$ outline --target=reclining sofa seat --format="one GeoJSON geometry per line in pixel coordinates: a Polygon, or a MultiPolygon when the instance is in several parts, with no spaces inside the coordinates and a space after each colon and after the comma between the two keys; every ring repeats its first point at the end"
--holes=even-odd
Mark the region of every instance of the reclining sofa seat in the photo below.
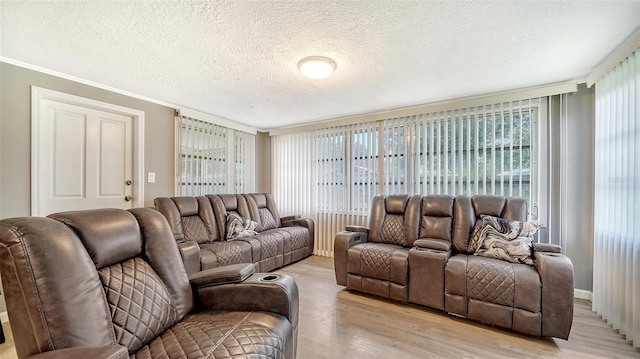
{"type": "MultiPolygon", "coordinates": [[[[246,198],[240,194],[221,194],[219,195],[207,195],[213,205],[214,211],[218,222],[222,224],[221,227],[226,230],[227,215],[232,214],[236,214],[245,218],[251,218],[246,198]]],[[[282,245],[278,248],[278,243],[268,243],[259,240],[254,236],[237,239],[231,242],[240,241],[250,243],[252,250],[251,262],[255,264],[256,270],[264,272],[268,271],[267,266],[262,264],[271,258],[277,256],[278,253],[282,253],[282,245]]]]}
{"type": "MultiPolygon", "coordinates": [[[[212,200],[219,200],[215,195],[193,197],[189,196],[167,198],[165,197],[156,198],[154,202],[156,209],[167,218],[175,238],[178,243],[188,273],[193,273],[199,271],[226,265],[242,263],[253,263],[252,244],[240,240],[236,241],[224,241],[226,218],[221,221],[221,217],[215,213],[212,204],[212,200]]],[[[248,216],[248,210],[246,202],[242,196],[230,195],[232,197],[227,200],[230,208],[233,203],[233,211],[243,216],[248,216]]]]}
{"type": "Polygon", "coordinates": [[[164,217],[152,209],[141,208],[130,210],[106,209],[58,213],[45,218],[39,217],[12,218],[0,221],[0,265],[10,321],[19,357],[58,358],[230,358],[238,357],[294,358],[298,307],[297,287],[290,277],[281,275],[278,283],[261,283],[251,266],[242,269],[223,267],[202,273],[190,284],[171,231],[164,217]],[[241,273],[250,275],[243,283],[232,278],[241,273]],[[209,276],[214,271],[223,276],[209,276]]]}
{"type": "Polygon", "coordinates": [[[368,236],[366,243],[355,244],[346,251],[336,251],[335,255],[346,256],[347,273],[345,278],[341,278],[348,288],[367,293],[402,301],[408,301],[409,266],[408,261],[409,250],[413,245],[418,233],[418,214],[419,196],[393,195],[386,197],[378,195],[373,200],[368,236]]]}
{"type": "Polygon", "coordinates": [[[314,245],[314,223],[311,219],[305,218],[299,218],[299,216],[280,217],[275,202],[270,194],[266,193],[253,193],[245,195],[249,209],[250,218],[257,223],[258,240],[263,243],[277,243],[279,251],[279,247],[282,242],[282,251],[268,260],[262,259],[260,270],[264,272],[295,262],[312,254],[314,245]]]}
{"type": "Polygon", "coordinates": [[[541,312],[540,308],[541,288],[540,278],[534,267],[528,265],[503,261],[498,259],[474,256],[468,248],[474,226],[481,215],[488,215],[512,220],[527,221],[527,207],[524,199],[483,196],[478,196],[474,198],[458,197],[455,204],[455,224],[452,241],[455,250],[445,267],[445,311],[533,335],[541,335],[541,312]]]}
{"type": "Polygon", "coordinates": [[[294,216],[280,218],[276,205],[270,194],[261,193],[251,194],[224,194],[193,197],[189,196],[167,198],[163,197],[156,198],[154,202],[156,209],[166,217],[170,224],[179,247],[188,273],[193,273],[222,265],[242,263],[254,263],[257,271],[266,272],[283,266],[311,255],[314,247],[314,225],[313,220],[294,216]],[[255,229],[258,234],[229,241],[225,240],[227,217],[231,212],[258,223],[255,229]]]}
{"type": "Polygon", "coordinates": [[[395,226],[398,235],[410,235],[408,228],[418,227],[417,239],[412,242],[406,260],[403,246],[394,247],[393,260],[386,260],[390,269],[387,274],[399,273],[393,268],[404,268],[404,263],[408,261],[408,300],[401,295],[386,294],[381,288],[385,285],[401,287],[398,278],[404,279],[405,273],[395,277],[373,273],[369,269],[372,257],[378,262],[387,257],[389,249],[372,251],[386,255],[368,256],[362,254],[362,249],[378,244],[369,244],[376,235],[380,214],[390,212],[386,203],[400,197],[379,195],[373,198],[369,228],[350,226],[336,235],[334,251],[336,279],[337,283],[351,289],[394,299],[423,305],[490,324],[533,335],[568,339],[573,317],[573,274],[571,261],[561,253],[558,245],[533,243],[533,266],[473,255],[468,248],[477,219],[483,214],[526,222],[527,206],[523,199],[481,195],[471,197],[432,195],[408,202],[403,213],[398,205],[393,211],[410,224],[402,228],[395,226]],[[381,281],[375,290],[371,289],[376,281],[381,281]]]}

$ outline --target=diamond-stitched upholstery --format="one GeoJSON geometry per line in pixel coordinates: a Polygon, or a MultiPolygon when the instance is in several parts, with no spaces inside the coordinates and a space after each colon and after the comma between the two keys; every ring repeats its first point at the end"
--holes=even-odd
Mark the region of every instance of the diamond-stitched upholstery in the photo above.
{"type": "Polygon", "coordinates": [[[271,229],[277,228],[277,224],[273,215],[269,209],[267,208],[259,208],[260,221],[262,226],[262,231],[265,231],[271,229]]]}
{"type": "Polygon", "coordinates": [[[256,237],[260,241],[261,245],[261,253],[260,258],[261,260],[270,258],[275,257],[279,254],[278,248],[278,244],[284,241],[284,237],[276,231],[268,231],[259,233],[256,237]]]}
{"type": "Polygon", "coordinates": [[[309,244],[309,238],[308,229],[304,227],[284,227],[277,230],[282,231],[290,234],[291,236],[292,247],[291,250],[293,251],[307,247],[309,244]]]}
{"type": "Polygon", "coordinates": [[[391,258],[394,251],[393,247],[388,246],[381,244],[372,244],[366,244],[361,253],[361,274],[364,276],[378,279],[389,280],[391,271],[391,258]]]}
{"type": "Polygon", "coordinates": [[[400,245],[404,246],[406,242],[404,226],[404,216],[397,214],[387,214],[385,217],[380,234],[380,242],[384,243],[388,243],[400,245]]]}
{"type": "Polygon", "coordinates": [[[177,316],[174,303],[164,284],[150,266],[142,258],[137,257],[99,270],[99,276],[103,284],[111,313],[116,339],[119,344],[128,347],[130,353],[134,352],[175,323],[177,316]]]}
{"type": "Polygon", "coordinates": [[[151,359],[160,354],[165,358],[268,358],[285,358],[284,347],[286,341],[271,329],[251,320],[252,317],[265,317],[264,313],[234,313],[233,319],[224,312],[202,312],[197,314],[190,315],[131,356],[132,359],[151,359]]]}
{"type": "Polygon", "coordinates": [[[250,245],[243,242],[229,241],[221,241],[217,242],[205,243],[200,245],[201,249],[209,250],[216,255],[218,267],[219,266],[234,264],[245,263],[243,260],[243,255],[246,251],[248,256],[250,256],[250,245]]]}
{"type": "Polygon", "coordinates": [[[184,237],[190,240],[194,240],[200,244],[205,243],[210,241],[209,234],[202,220],[198,215],[182,217],[182,225],[183,229],[184,237]]]}
{"type": "Polygon", "coordinates": [[[56,213],[51,218],[27,217],[0,221],[0,247],[11,246],[12,256],[1,256],[2,268],[12,268],[12,276],[2,276],[13,281],[9,287],[17,290],[5,293],[9,303],[34,315],[16,316],[16,347],[20,358],[41,354],[48,357],[82,356],[87,358],[100,357],[122,357],[122,350],[116,350],[115,344],[125,347],[132,358],[295,358],[298,320],[298,289],[292,277],[281,274],[277,281],[263,282],[261,274],[245,276],[253,271],[253,266],[244,264],[223,269],[217,273],[204,273],[190,282],[176,243],[173,229],[160,212],[149,208],[136,208],[128,211],[119,209],[102,209],[56,213]],[[221,278],[243,278],[242,282],[220,283],[221,278]],[[36,326],[31,318],[38,318],[36,326]],[[90,251],[97,252],[92,258],[90,251]]]}
{"type": "Polygon", "coordinates": [[[514,306],[515,284],[515,277],[512,263],[499,260],[490,260],[469,256],[467,267],[467,297],[479,300],[507,306],[514,306]]]}

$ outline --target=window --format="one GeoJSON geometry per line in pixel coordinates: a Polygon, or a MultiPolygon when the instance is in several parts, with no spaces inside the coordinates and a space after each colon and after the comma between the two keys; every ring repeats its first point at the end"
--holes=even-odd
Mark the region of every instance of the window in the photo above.
{"type": "Polygon", "coordinates": [[[368,212],[371,199],[376,193],[442,194],[459,195],[491,194],[526,198],[531,208],[536,204],[532,195],[532,130],[538,111],[539,99],[531,99],[392,119],[364,124],[343,126],[326,130],[318,130],[316,136],[316,171],[318,180],[317,202],[320,209],[337,211],[368,212]]]}
{"type": "Polygon", "coordinates": [[[234,142],[235,154],[234,158],[235,184],[235,193],[246,193],[253,192],[255,187],[255,164],[254,159],[256,154],[255,151],[255,135],[240,131],[235,131],[234,142]]]}
{"type": "MultiPolygon", "coordinates": [[[[537,208],[536,158],[544,159],[543,146],[537,148],[537,133],[544,133],[540,114],[546,114],[546,103],[539,98],[480,105],[482,99],[470,101],[475,106],[394,118],[272,135],[272,181],[274,197],[284,213],[303,213],[316,220],[316,254],[330,256],[333,252],[333,237],[349,224],[367,225],[372,198],[377,194],[441,194],[458,195],[493,194],[526,198],[531,208],[537,208]]],[[[448,104],[432,106],[439,109],[448,104]]]]}
{"type": "Polygon", "coordinates": [[[349,178],[346,182],[351,185],[347,188],[349,196],[349,209],[354,212],[362,213],[367,215],[372,197],[378,192],[377,188],[379,184],[379,133],[375,124],[354,126],[349,133],[350,141],[347,148],[350,154],[350,167],[349,178]]]}
{"type": "Polygon", "coordinates": [[[435,193],[455,195],[493,194],[526,198],[531,204],[531,175],[532,167],[531,154],[533,109],[509,108],[508,111],[497,110],[477,112],[473,111],[426,116],[416,122],[416,142],[415,193],[435,193]]]}
{"type": "Polygon", "coordinates": [[[347,209],[345,185],[345,149],[346,143],[344,133],[325,131],[316,137],[316,151],[317,157],[316,164],[318,176],[317,177],[317,201],[318,209],[323,210],[331,209],[334,210],[343,210],[347,209]]]}
{"type": "Polygon", "coordinates": [[[211,194],[251,192],[254,186],[253,160],[254,156],[255,136],[247,133],[231,129],[208,122],[199,120],[184,116],[176,117],[177,129],[176,144],[177,152],[176,167],[177,187],[176,194],[180,196],[193,196],[211,194]]]}

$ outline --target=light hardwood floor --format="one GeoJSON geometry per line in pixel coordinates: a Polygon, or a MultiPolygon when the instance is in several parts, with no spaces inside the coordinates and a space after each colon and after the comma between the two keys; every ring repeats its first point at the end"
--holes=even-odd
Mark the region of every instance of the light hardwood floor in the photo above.
{"type": "Polygon", "coordinates": [[[580,300],[575,301],[573,327],[568,341],[559,339],[532,337],[489,326],[426,308],[389,301],[348,291],[334,283],[333,259],[314,256],[276,271],[293,276],[299,286],[300,304],[298,358],[360,358],[364,359],[415,358],[640,358],[640,353],[591,311],[589,302],[580,300]]]}
{"type": "MultiPolygon", "coordinates": [[[[334,283],[333,259],[313,256],[302,261],[281,269],[275,272],[291,275],[297,282],[300,293],[300,308],[298,350],[298,359],[332,358],[364,359],[437,358],[640,358],[640,351],[635,349],[591,311],[589,302],[576,299],[573,327],[568,341],[558,339],[533,337],[496,328],[421,307],[403,304],[347,291],[334,283]]],[[[11,333],[6,322],[4,326],[9,342],[0,346],[0,359],[17,359],[12,343],[11,333]]]]}

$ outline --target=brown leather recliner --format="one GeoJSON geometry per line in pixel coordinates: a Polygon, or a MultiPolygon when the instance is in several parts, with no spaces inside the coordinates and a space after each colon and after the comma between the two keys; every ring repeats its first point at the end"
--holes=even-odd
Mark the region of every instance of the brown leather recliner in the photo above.
{"type": "Polygon", "coordinates": [[[0,267],[10,321],[19,357],[56,358],[233,358],[238,357],[295,358],[298,314],[298,290],[291,276],[254,273],[253,264],[241,264],[216,268],[188,277],[171,230],[165,218],[154,209],[141,208],[130,210],[105,209],[52,214],[50,218],[30,217],[0,220],[0,267]]]}
{"type": "Polygon", "coordinates": [[[477,220],[482,214],[525,222],[527,215],[527,205],[523,199],[494,196],[425,196],[379,195],[373,198],[369,228],[350,226],[336,235],[334,249],[336,282],[350,289],[407,302],[423,305],[486,323],[533,335],[568,338],[573,318],[573,268],[570,259],[562,254],[559,245],[533,243],[533,266],[475,255],[468,247],[477,220]]]}
{"type": "MultiPolygon", "coordinates": [[[[252,263],[254,250],[252,244],[244,240],[225,241],[226,214],[215,210],[215,203],[221,199],[217,196],[209,195],[205,196],[158,197],[154,201],[156,209],[166,217],[174,234],[175,239],[178,243],[185,266],[189,274],[199,271],[226,265],[244,263],[252,263]]],[[[234,203],[234,211],[245,217],[249,216],[246,201],[241,195],[225,195],[230,203],[234,203]]]]}
{"type": "Polygon", "coordinates": [[[341,232],[336,237],[334,254],[335,258],[337,284],[345,285],[350,289],[402,301],[408,301],[409,262],[408,261],[409,251],[418,235],[419,202],[420,196],[397,195],[381,196],[374,196],[369,228],[353,226],[347,228],[348,232],[341,232]]]}
{"type": "Polygon", "coordinates": [[[177,197],[159,197],[154,200],[155,208],[167,218],[177,241],[188,273],[228,264],[245,263],[254,263],[256,270],[263,272],[270,271],[304,258],[313,254],[314,244],[314,220],[297,216],[280,217],[274,200],[269,193],[253,193],[251,194],[222,194],[193,197],[189,196],[177,197]],[[231,241],[225,240],[227,225],[227,216],[230,212],[249,219],[257,223],[255,230],[257,234],[236,239],[231,241]]]}

